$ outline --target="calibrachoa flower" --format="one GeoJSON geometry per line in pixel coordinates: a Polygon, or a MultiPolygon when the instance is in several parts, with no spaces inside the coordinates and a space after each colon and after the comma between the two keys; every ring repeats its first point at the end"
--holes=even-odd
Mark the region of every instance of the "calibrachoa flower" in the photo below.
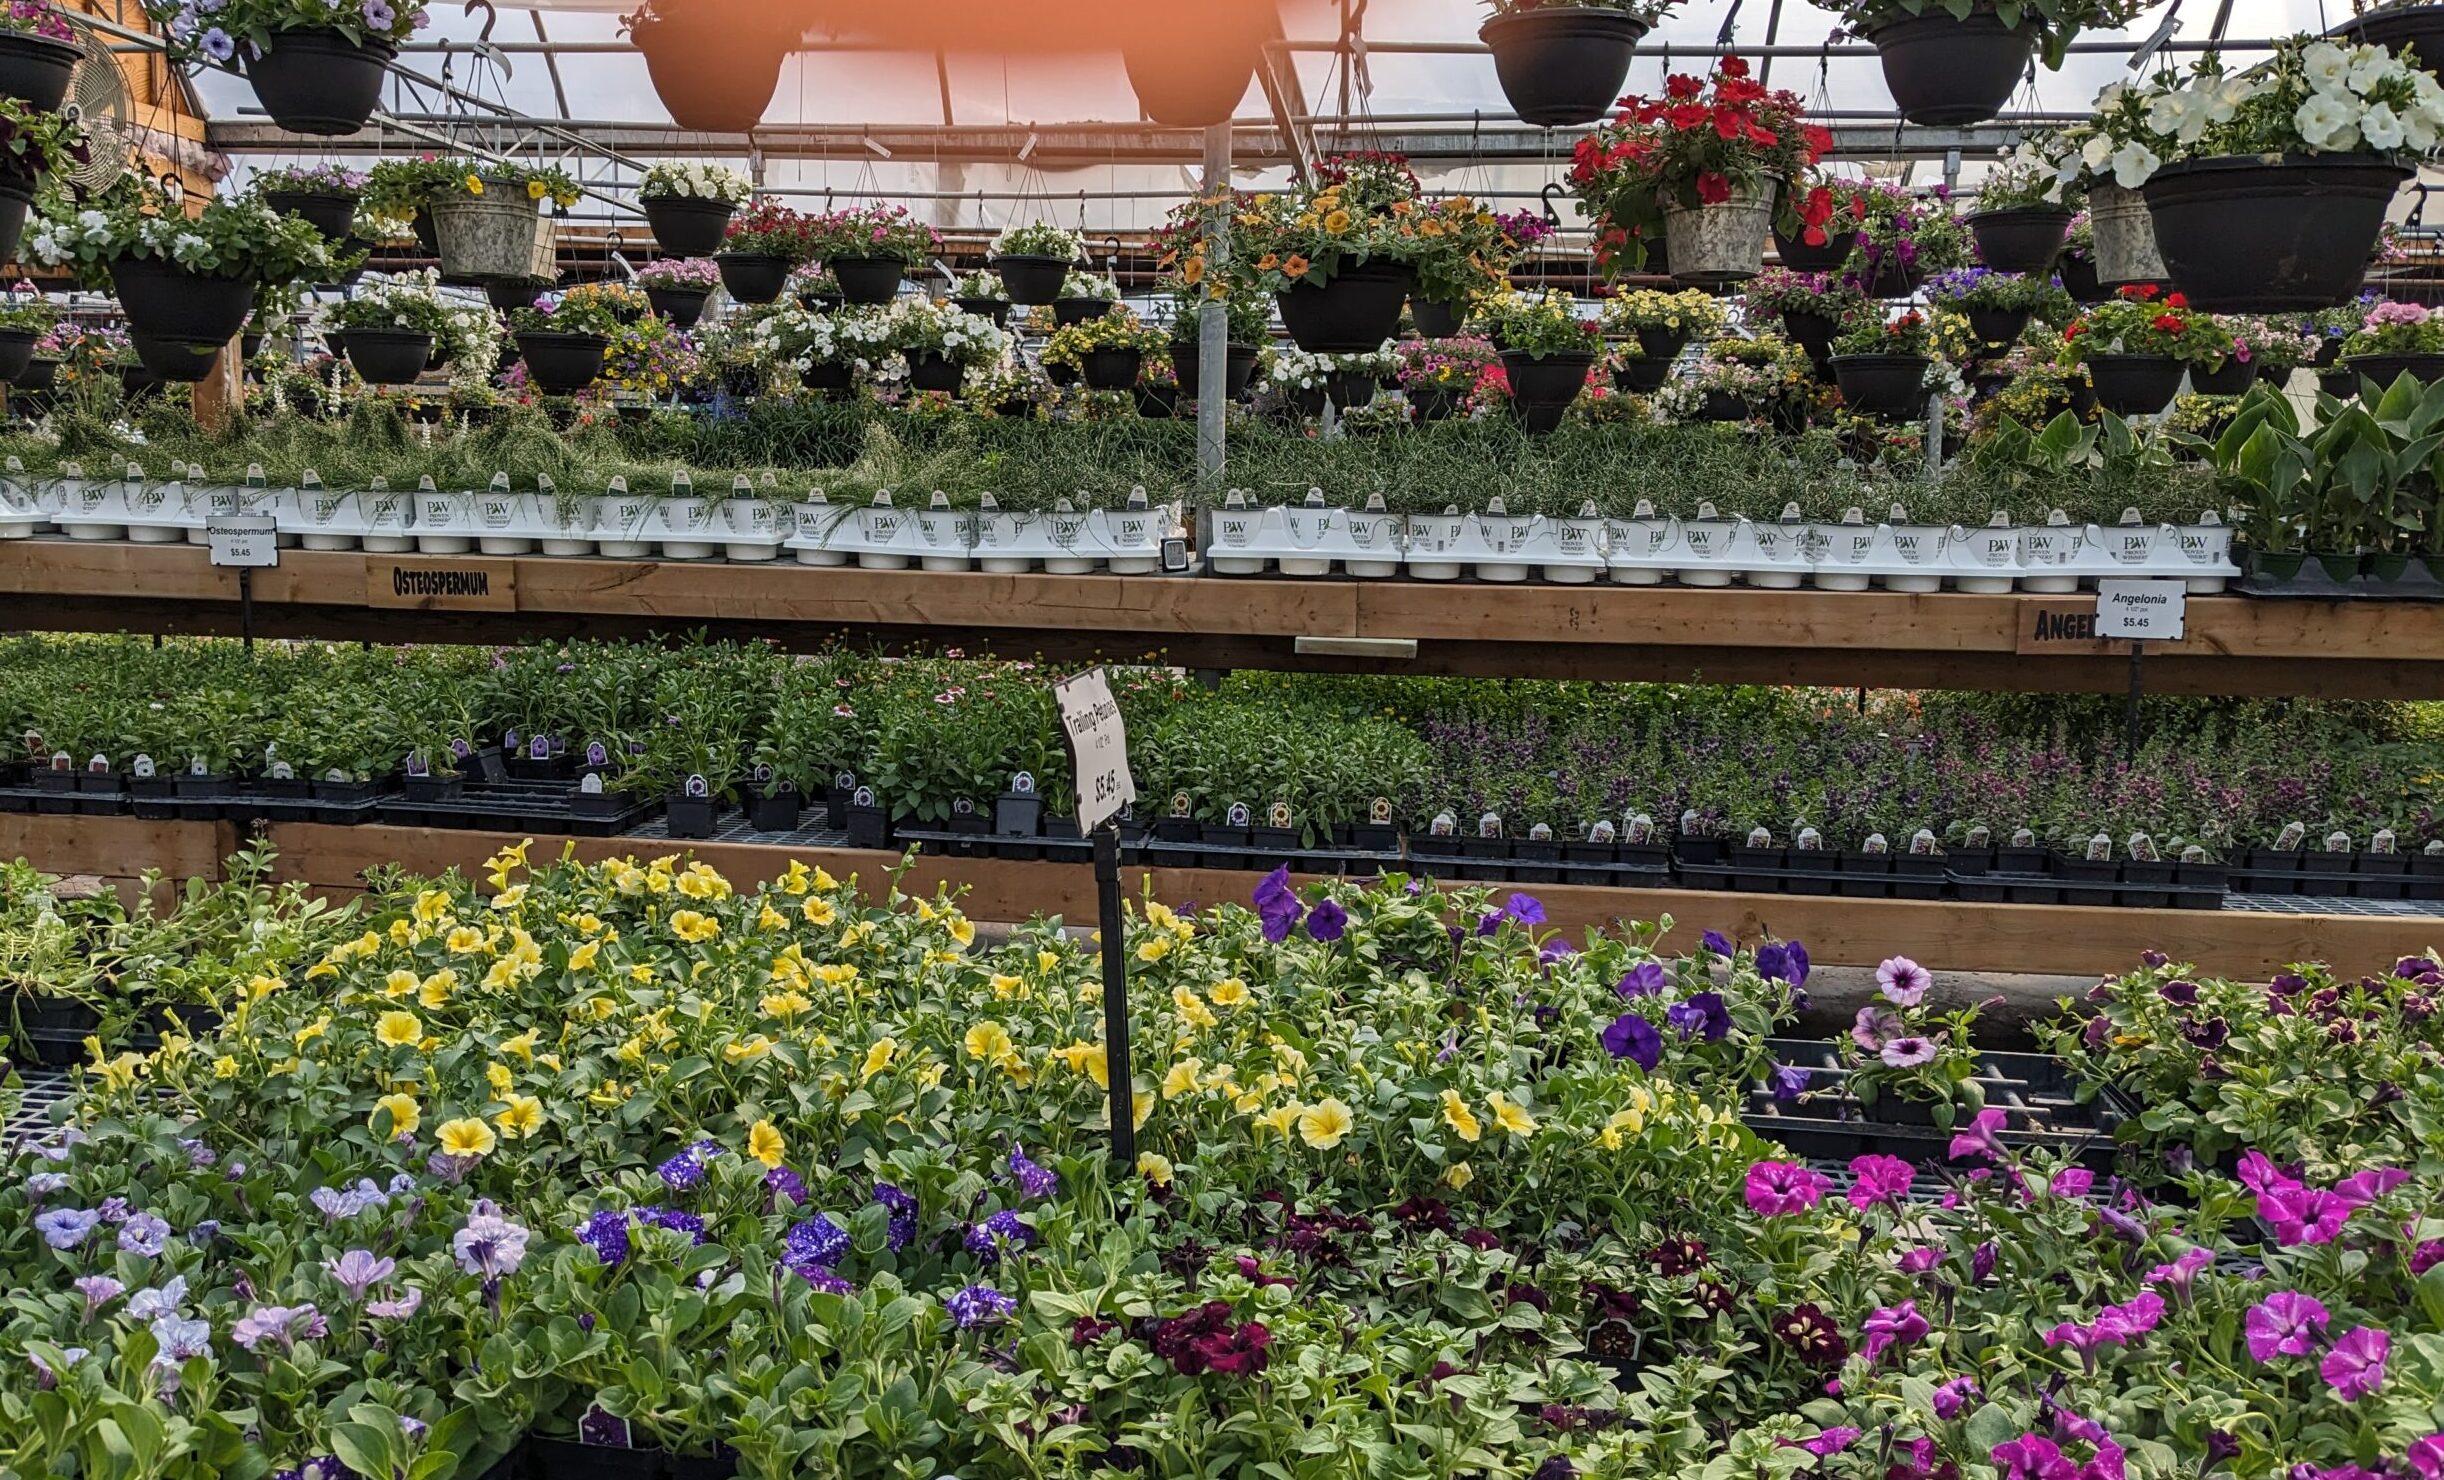
{"type": "Polygon", "coordinates": [[[1813,1207],[1820,1201],[1828,1185],[1823,1176],[1802,1164],[1766,1161],[1752,1164],[1746,1175],[1745,1196],[1751,1210],[1765,1217],[1797,1213],[1813,1207]]]}
{"type": "Polygon", "coordinates": [[[2312,1297],[2293,1291],[2278,1291],[2249,1310],[2244,1321],[2245,1341],[2252,1358],[2261,1363],[2271,1362],[2276,1355],[2306,1355],[2317,1347],[2330,1316],[2324,1305],[2312,1297]]]}
{"type": "Polygon", "coordinates": [[[1773,1320],[1770,1326],[1776,1337],[1805,1362],[1822,1368],[1837,1368],[1847,1359],[1850,1349],[1837,1324],[1815,1303],[1803,1303],[1773,1320]]]}
{"type": "Polygon", "coordinates": [[[390,1258],[378,1257],[364,1249],[349,1249],[338,1257],[324,1262],[324,1268],[347,1292],[351,1299],[361,1300],[367,1288],[390,1278],[396,1268],[396,1261],[390,1258]]]}
{"type": "Polygon", "coordinates": [[[298,1341],[319,1339],[327,1334],[327,1322],[311,1303],[293,1307],[261,1306],[237,1321],[231,1331],[231,1339],[248,1352],[258,1352],[267,1344],[285,1353],[298,1341]]]}
{"type": "Polygon", "coordinates": [[[894,1253],[903,1250],[915,1239],[918,1209],[915,1199],[893,1184],[877,1182],[874,1189],[875,1200],[889,1209],[887,1244],[894,1253]]]}
{"type": "Polygon", "coordinates": [[[1650,1074],[1659,1066],[1663,1049],[1663,1039],[1654,1026],[1635,1012],[1623,1014],[1603,1030],[1600,1037],[1603,1046],[1613,1058],[1631,1060],[1650,1074]]]}
{"type": "Polygon", "coordinates": [[[33,1226],[52,1249],[65,1251],[80,1247],[102,1221],[101,1214],[95,1211],[72,1209],[56,1209],[36,1215],[33,1226]]]}
{"type": "Polygon", "coordinates": [[[2337,1338],[2320,1365],[2320,1374],[2339,1400],[2348,1403],[2373,1394],[2384,1382],[2390,1347],[2389,1333],[2379,1327],[2359,1326],[2337,1338]]]}
{"type": "Polygon", "coordinates": [[[987,1283],[966,1286],[948,1297],[945,1304],[957,1325],[963,1329],[1000,1322],[1015,1314],[1018,1301],[987,1283]]]}
{"type": "Polygon", "coordinates": [[[480,1200],[466,1223],[453,1235],[451,1246],[454,1258],[462,1270],[491,1280],[516,1273],[525,1258],[529,1230],[500,1216],[497,1208],[480,1200]]]}
{"type": "Polygon", "coordinates": [[[852,1240],[848,1231],[826,1215],[817,1214],[792,1226],[784,1237],[784,1259],[792,1266],[816,1265],[828,1268],[836,1265],[850,1251],[852,1240]]]}
{"type": "Polygon", "coordinates": [[[1057,1175],[1028,1158],[1022,1151],[1013,1150],[1008,1160],[1008,1166],[1023,1195],[1031,1199],[1040,1199],[1052,1196],[1060,1186],[1057,1175]]]}

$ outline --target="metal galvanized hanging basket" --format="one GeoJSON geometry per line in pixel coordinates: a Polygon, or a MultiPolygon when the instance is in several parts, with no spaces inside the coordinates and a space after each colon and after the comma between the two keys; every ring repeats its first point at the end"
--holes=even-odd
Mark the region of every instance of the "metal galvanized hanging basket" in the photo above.
{"type": "Polygon", "coordinates": [[[482,195],[453,193],[434,200],[430,208],[436,232],[441,271],[447,278],[480,281],[550,277],[552,260],[551,224],[518,181],[486,178],[482,195]]]}

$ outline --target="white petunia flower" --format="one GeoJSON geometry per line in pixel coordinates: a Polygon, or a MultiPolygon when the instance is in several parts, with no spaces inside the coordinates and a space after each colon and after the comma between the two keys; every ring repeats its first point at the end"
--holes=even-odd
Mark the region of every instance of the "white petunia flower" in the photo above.
{"type": "Polygon", "coordinates": [[[2412,151],[2422,154],[2434,153],[2439,143],[2439,125],[2431,120],[2423,110],[2414,109],[2402,118],[2405,142],[2412,151]]]}
{"type": "Polygon", "coordinates": [[[2302,65],[2312,88],[2320,92],[2336,92],[2346,86],[2352,63],[2348,53],[2329,42],[2320,41],[2309,46],[2301,55],[2302,65]]]}
{"type": "Polygon", "coordinates": [[[2135,139],[2113,152],[2112,163],[2115,182],[2124,189],[2138,189],[2163,163],[2159,157],[2135,139]]]}
{"type": "Polygon", "coordinates": [[[2102,170],[2113,155],[2113,142],[2109,137],[2099,134],[2091,137],[2083,144],[2079,156],[2086,167],[2092,170],[2102,170]]]}
{"type": "Polygon", "coordinates": [[[2399,148],[2407,137],[2404,123],[2389,105],[2381,102],[2371,106],[2361,118],[2359,126],[2367,143],[2379,151],[2389,151],[2399,148]]]}
{"type": "Polygon", "coordinates": [[[2294,114],[2294,123],[2304,141],[2313,149],[2329,151],[2345,150],[2358,141],[2359,131],[2352,109],[2341,99],[2329,93],[2313,94],[2294,114]]]}

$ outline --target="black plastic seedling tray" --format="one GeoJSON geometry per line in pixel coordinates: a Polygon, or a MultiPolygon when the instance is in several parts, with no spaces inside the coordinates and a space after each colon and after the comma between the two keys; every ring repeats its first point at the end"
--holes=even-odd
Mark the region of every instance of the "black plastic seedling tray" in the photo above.
{"type": "MultiPolygon", "coordinates": [[[[1778,1141],[1803,1158],[1844,1163],[1860,1154],[1892,1155],[1926,1168],[1954,1166],[1948,1153],[1954,1132],[1929,1125],[1896,1124],[1867,1119],[1866,1109],[1849,1095],[1837,1048],[1829,1041],[1776,1039],[1768,1045],[1779,1063],[1810,1070],[1811,1085],[1796,1105],[1780,1104],[1766,1085],[1752,1085],[1742,1119],[1756,1133],[1778,1141]]],[[[2115,1130],[2138,1109],[2109,1088],[2082,1104],[2077,1095],[2081,1085],[2060,1060],[2045,1054],[1981,1051],[1975,1080],[1984,1088],[1987,1108],[2004,1110],[2008,1120],[2000,1138],[2012,1148],[2062,1150],[2095,1170],[2111,1170],[2116,1160],[2115,1130]]]]}

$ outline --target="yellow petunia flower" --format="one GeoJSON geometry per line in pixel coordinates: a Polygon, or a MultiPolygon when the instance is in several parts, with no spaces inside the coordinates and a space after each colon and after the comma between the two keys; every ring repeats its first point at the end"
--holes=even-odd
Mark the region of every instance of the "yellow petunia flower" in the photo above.
{"type": "Polygon", "coordinates": [[[1216,1026],[1218,1020],[1212,1012],[1190,987],[1181,984],[1173,989],[1172,995],[1175,1006],[1185,1021],[1198,1028],[1210,1028],[1216,1026]]]}
{"type": "Polygon", "coordinates": [[[1268,1128],[1287,1139],[1301,1112],[1301,1107],[1292,1102],[1254,1116],[1254,1123],[1260,1127],[1268,1128]]]}
{"type": "Polygon", "coordinates": [[[1169,935],[1150,936],[1141,942],[1135,953],[1140,961],[1151,963],[1163,960],[1171,954],[1175,943],[1169,935]]]}
{"type": "Polygon", "coordinates": [[[454,970],[442,968],[423,981],[418,990],[418,1002],[428,1011],[439,1010],[448,1002],[458,983],[458,978],[454,970]]]}
{"type": "Polygon", "coordinates": [[[331,1022],[330,1016],[326,1014],[297,1030],[293,1036],[294,1045],[300,1049],[308,1043],[325,1035],[331,1022]]]}
{"type": "Polygon", "coordinates": [[[1482,1128],[1480,1122],[1456,1090],[1445,1089],[1441,1096],[1444,1119],[1454,1132],[1464,1140],[1473,1143],[1479,1139],[1482,1128]]]}
{"type": "Polygon", "coordinates": [[[1169,1159],[1152,1152],[1140,1153],[1137,1164],[1137,1171],[1157,1186],[1170,1186],[1174,1177],[1174,1168],[1169,1159]]]}
{"type": "Polygon", "coordinates": [[[215,1078],[224,1080],[236,1077],[240,1070],[239,1062],[233,1057],[228,1055],[221,1055],[214,1060],[213,1071],[215,1078]]]}
{"type": "Polygon", "coordinates": [[[1354,1116],[1349,1106],[1335,1097],[1328,1097],[1317,1104],[1303,1108],[1298,1115],[1298,1129],[1302,1141],[1311,1148],[1328,1150],[1338,1146],[1354,1128],[1354,1116]]]}
{"type": "Polygon", "coordinates": [[[515,1074],[507,1065],[495,1062],[487,1065],[485,1072],[487,1082],[497,1096],[507,1096],[515,1085],[515,1074]]]}
{"type": "Polygon", "coordinates": [[[394,1000],[417,992],[421,982],[413,970],[395,969],[385,977],[383,995],[394,1000]]]}
{"type": "Polygon", "coordinates": [[[954,911],[949,918],[946,928],[947,932],[963,949],[972,945],[975,934],[974,925],[963,916],[954,911]]]}
{"type": "Polygon", "coordinates": [[[471,954],[486,949],[488,944],[485,933],[471,926],[460,926],[451,930],[445,940],[445,948],[453,954],[471,954]]]}
{"type": "Polygon", "coordinates": [[[995,974],[990,979],[990,986],[997,1000],[1010,1000],[1019,995],[1023,984],[1020,978],[1002,974],[995,974]]]}
{"type": "Polygon", "coordinates": [[[445,1154],[455,1157],[479,1158],[491,1153],[497,1147],[497,1138],[492,1127],[481,1119],[462,1118],[443,1123],[437,1130],[439,1149],[445,1154]]]}
{"type": "Polygon", "coordinates": [[[984,1020],[967,1029],[963,1041],[964,1050],[973,1058],[998,1062],[1013,1051],[1012,1041],[1006,1029],[996,1021],[984,1020]]]}
{"type": "Polygon", "coordinates": [[[413,1134],[420,1126],[420,1110],[417,1101],[411,1096],[401,1092],[380,1097],[375,1103],[375,1110],[368,1122],[369,1128],[380,1134],[379,1117],[386,1111],[390,1119],[389,1134],[394,1137],[405,1137],[413,1134]]]}
{"type": "Polygon", "coordinates": [[[816,895],[808,895],[801,907],[801,913],[810,924],[826,927],[832,924],[836,917],[836,909],[829,900],[816,895]]]}
{"type": "Polygon", "coordinates": [[[872,1045],[866,1054],[861,1069],[861,1079],[870,1079],[890,1066],[897,1051],[896,1041],[886,1036],[872,1045]]]}
{"type": "Polygon", "coordinates": [[[760,1057],[770,1052],[774,1045],[774,1040],[764,1034],[755,1034],[744,1040],[732,1042],[724,1047],[725,1061],[737,1063],[760,1057]]]}
{"type": "Polygon", "coordinates": [[[548,194],[548,188],[543,181],[538,179],[527,182],[527,194],[530,199],[540,201],[548,194]]]}
{"type": "Polygon", "coordinates": [[[471,195],[481,196],[485,190],[484,183],[479,175],[470,172],[464,179],[462,183],[467,193],[471,195]]]}
{"type": "Polygon", "coordinates": [[[806,894],[809,884],[809,870],[801,860],[792,859],[782,878],[778,882],[781,889],[792,897],[806,894]]]}
{"type": "Polygon", "coordinates": [[[495,912],[513,912],[521,906],[527,894],[527,886],[521,884],[503,889],[492,898],[491,907],[495,912]]]}
{"type": "Polygon", "coordinates": [[[1217,982],[1209,991],[1210,999],[1217,1005],[1228,1007],[1241,1005],[1248,999],[1249,991],[1244,982],[1234,977],[1217,982]]]}
{"type": "Polygon", "coordinates": [[[494,1117],[504,1137],[513,1140],[531,1138],[543,1125],[543,1112],[540,1100],[530,1096],[511,1095],[506,1098],[506,1107],[494,1117]]]}
{"type": "Polygon", "coordinates": [[[501,1051],[516,1056],[523,1062],[532,1064],[537,1045],[537,1030],[531,1028],[499,1044],[501,1051]]]}
{"type": "Polygon", "coordinates": [[[1157,1097],[1152,1091],[1136,1090],[1132,1092],[1132,1126],[1136,1129],[1143,1129],[1157,1101],[1157,1097]]]}
{"type": "Polygon", "coordinates": [[[825,963],[814,968],[812,973],[815,978],[824,984],[837,987],[846,987],[856,981],[859,975],[858,969],[852,965],[836,963],[825,963]]]}
{"type": "Polygon", "coordinates": [[[444,890],[426,890],[419,893],[411,909],[411,917],[417,924],[436,925],[450,913],[451,898],[444,890]]]}
{"type": "Polygon", "coordinates": [[[1473,1172],[1468,1162],[1462,1161],[1452,1165],[1445,1171],[1441,1180],[1455,1191],[1462,1190],[1473,1181],[1473,1172]]]}
{"type": "Polygon", "coordinates": [[[785,1145],[782,1135],[769,1119],[762,1119],[755,1122],[749,1131],[747,1145],[748,1154],[769,1168],[779,1168],[785,1159],[785,1145]]]}
{"type": "Polygon", "coordinates": [[[338,967],[329,960],[325,960],[308,969],[305,974],[305,979],[309,981],[334,978],[339,974],[338,967]]]}
{"type": "Polygon", "coordinates": [[[1165,1098],[1176,1099],[1197,1092],[1200,1086],[1201,1059],[1191,1057],[1174,1064],[1167,1073],[1162,1083],[1161,1092],[1165,1098]]]}
{"type": "Polygon", "coordinates": [[[764,1015],[788,1021],[811,1010],[813,1005],[810,999],[794,988],[763,995],[759,1002],[759,1008],[764,1015]]]}
{"type": "Polygon", "coordinates": [[[721,932],[718,919],[692,910],[679,910],[670,915],[669,926],[673,934],[690,943],[700,943],[711,940],[721,932]]]}
{"type": "Polygon", "coordinates": [[[787,928],[787,918],[774,908],[768,901],[761,905],[755,927],[760,931],[768,932],[787,928]]]}
{"type": "Polygon", "coordinates": [[[1039,971],[1049,973],[1053,971],[1059,966],[1061,959],[1060,954],[1048,948],[1038,951],[1036,959],[1039,971]]]}
{"type": "Polygon", "coordinates": [[[376,1022],[375,1035],[378,1042],[389,1047],[410,1046],[420,1041],[423,1035],[422,1024],[414,1014],[403,1011],[390,1011],[382,1014],[376,1022]]]}
{"type": "Polygon", "coordinates": [[[1488,1102],[1496,1125],[1514,1136],[1525,1137],[1537,1131],[1538,1123],[1523,1107],[1510,1101],[1500,1091],[1489,1093],[1488,1102]]]}
{"type": "Polygon", "coordinates": [[[247,997],[250,1002],[261,1002],[274,993],[282,989],[284,982],[279,978],[267,975],[252,976],[247,985],[247,997]]]}
{"type": "Polygon", "coordinates": [[[570,953],[567,966],[570,971],[586,971],[593,968],[599,956],[602,942],[595,940],[590,940],[570,953]]]}

